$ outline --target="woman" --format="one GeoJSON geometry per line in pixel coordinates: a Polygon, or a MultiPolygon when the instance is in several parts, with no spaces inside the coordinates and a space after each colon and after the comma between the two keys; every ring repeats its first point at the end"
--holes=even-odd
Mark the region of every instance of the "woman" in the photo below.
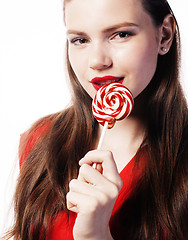
{"type": "Polygon", "coordinates": [[[188,187],[187,172],[188,126],[187,105],[179,81],[180,43],[177,23],[168,3],[164,0],[82,0],[66,0],[64,4],[65,23],[67,30],[67,66],[73,91],[72,106],[61,112],[41,119],[26,133],[22,137],[20,147],[20,161],[21,169],[15,196],[15,226],[9,236],[13,236],[17,239],[74,239],[79,240],[92,239],[173,239],[184,240],[188,238],[187,220],[188,204],[187,193],[188,187]],[[101,151],[95,150],[99,139],[102,128],[94,118],[91,109],[91,101],[100,86],[117,80],[130,89],[134,97],[135,102],[133,111],[127,119],[117,122],[113,128],[106,133],[101,151]],[[97,163],[97,170],[92,167],[93,163],[97,163]]]}

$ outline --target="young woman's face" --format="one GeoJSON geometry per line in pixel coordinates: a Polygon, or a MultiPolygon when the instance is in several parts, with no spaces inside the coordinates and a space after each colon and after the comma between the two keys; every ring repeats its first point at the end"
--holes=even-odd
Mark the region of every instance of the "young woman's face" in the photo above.
{"type": "Polygon", "coordinates": [[[153,23],[151,18],[143,8],[140,0],[73,0],[66,4],[65,11],[65,19],[67,31],[68,45],[68,54],[71,65],[78,79],[89,95],[93,98],[98,88],[106,83],[116,81],[121,83],[131,90],[134,97],[141,93],[151,80],[155,72],[160,45],[160,30],[153,23]]]}

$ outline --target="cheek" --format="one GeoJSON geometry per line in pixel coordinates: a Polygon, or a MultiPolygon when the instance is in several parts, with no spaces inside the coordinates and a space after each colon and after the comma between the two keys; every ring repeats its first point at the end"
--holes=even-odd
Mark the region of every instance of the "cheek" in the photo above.
{"type": "Polygon", "coordinates": [[[118,62],[118,64],[122,71],[124,71],[125,75],[127,78],[127,83],[125,80],[125,83],[127,86],[132,92],[135,97],[146,87],[151,80],[156,70],[157,62],[157,58],[158,54],[156,46],[151,47],[148,43],[145,47],[137,45],[138,46],[125,51],[121,51],[118,55],[116,51],[116,58],[118,62]]]}
{"type": "Polygon", "coordinates": [[[68,55],[71,66],[78,80],[87,93],[89,94],[91,98],[93,98],[96,92],[96,91],[91,85],[88,80],[88,54],[84,51],[83,50],[81,54],[80,50],[79,53],[75,51],[72,51],[70,50],[68,55]]]}
{"type": "Polygon", "coordinates": [[[68,48],[68,57],[72,68],[78,80],[87,93],[92,97],[95,95],[95,91],[93,87],[91,91],[90,89],[90,84],[88,81],[87,74],[88,60],[87,55],[83,50],[82,53],[79,51],[75,51],[75,49],[68,48]]]}
{"type": "Polygon", "coordinates": [[[74,51],[70,48],[68,50],[68,57],[72,68],[75,74],[77,75],[77,73],[79,69],[79,64],[80,66],[79,61],[80,59],[78,54],[74,53],[76,52],[74,51]]]}
{"type": "Polygon", "coordinates": [[[142,49],[139,51],[138,49],[137,53],[132,59],[133,62],[135,67],[135,71],[141,74],[142,76],[147,78],[150,77],[150,81],[153,76],[155,72],[157,64],[157,57],[158,55],[155,49],[151,49],[149,46],[147,49],[142,49]]]}

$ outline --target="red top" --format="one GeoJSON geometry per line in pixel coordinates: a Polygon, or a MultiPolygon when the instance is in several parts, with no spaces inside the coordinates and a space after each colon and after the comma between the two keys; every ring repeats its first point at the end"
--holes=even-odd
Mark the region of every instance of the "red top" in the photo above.
{"type": "MultiPolygon", "coordinates": [[[[133,169],[135,157],[133,157],[120,173],[123,182],[123,186],[116,201],[111,217],[109,224],[112,235],[114,239],[122,239],[123,227],[119,223],[119,217],[118,213],[120,212],[121,208],[125,202],[130,196],[135,185],[140,180],[142,171],[146,158],[146,153],[143,149],[139,154],[137,163],[133,169]]],[[[70,211],[69,220],[66,213],[60,214],[52,230],[51,236],[49,240],[73,240],[73,228],[76,217],[76,213],[70,211]]],[[[20,157],[20,167],[21,167],[25,159],[28,155],[31,150],[39,137],[46,129],[46,125],[43,126],[35,130],[35,131],[27,143],[23,153],[20,157]]],[[[24,136],[22,134],[21,138],[24,136]]]]}

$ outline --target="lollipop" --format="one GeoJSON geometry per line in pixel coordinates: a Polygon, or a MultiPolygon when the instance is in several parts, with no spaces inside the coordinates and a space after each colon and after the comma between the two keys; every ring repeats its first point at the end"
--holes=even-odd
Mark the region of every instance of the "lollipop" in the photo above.
{"type": "Polygon", "coordinates": [[[98,149],[100,148],[102,140],[104,136],[104,134],[107,128],[112,128],[117,120],[121,120],[129,116],[132,110],[134,102],[133,97],[131,93],[126,87],[119,83],[111,83],[101,87],[97,92],[93,100],[92,105],[93,114],[94,116],[100,124],[104,126],[103,132],[102,132],[98,147],[98,149]]]}

